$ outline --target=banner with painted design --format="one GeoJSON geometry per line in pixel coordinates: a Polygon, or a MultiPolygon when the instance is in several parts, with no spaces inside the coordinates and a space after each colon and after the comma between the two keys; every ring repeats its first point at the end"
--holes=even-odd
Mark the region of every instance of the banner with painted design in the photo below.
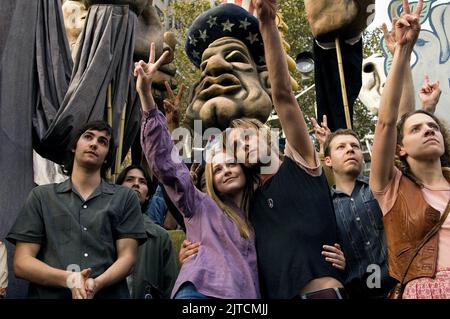
{"type": "MultiPolygon", "coordinates": [[[[424,80],[425,74],[429,75],[431,81],[435,81],[439,80],[442,93],[439,103],[436,110],[436,114],[450,123],[450,114],[448,107],[450,104],[450,1],[446,0],[430,0],[424,2],[424,8],[420,17],[422,28],[415,46],[411,60],[412,70],[415,90],[418,91],[424,80]]],[[[402,0],[392,0],[387,8],[390,21],[399,16],[403,12],[402,4],[402,0]]],[[[386,57],[384,65],[385,74],[387,74],[392,62],[392,57],[387,48],[383,38],[381,42],[383,52],[386,57]]],[[[417,94],[415,94],[416,98],[416,108],[420,108],[417,94]]],[[[410,5],[413,11],[417,3],[410,5]]]]}

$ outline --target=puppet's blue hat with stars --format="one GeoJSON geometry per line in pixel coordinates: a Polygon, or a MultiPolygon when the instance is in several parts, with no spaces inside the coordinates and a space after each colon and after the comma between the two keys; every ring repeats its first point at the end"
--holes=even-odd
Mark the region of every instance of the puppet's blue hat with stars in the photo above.
{"type": "Polygon", "coordinates": [[[265,64],[264,57],[264,51],[262,39],[257,18],[240,6],[230,3],[226,3],[205,11],[194,20],[187,33],[187,37],[185,49],[190,60],[198,67],[200,66],[202,54],[207,47],[214,41],[223,37],[233,37],[238,39],[246,45],[252,55],[254,60],[257,65],[265,64]]]}

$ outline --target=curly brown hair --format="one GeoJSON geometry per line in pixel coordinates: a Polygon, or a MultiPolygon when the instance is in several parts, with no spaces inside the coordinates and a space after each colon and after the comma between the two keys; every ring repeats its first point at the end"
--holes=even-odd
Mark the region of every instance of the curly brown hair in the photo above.
{"type": "Polygon", "coordinates": [[[442,169],[450,167],[450,156],[449,152],[450,146],[449,142],[450,142],[448,129],[446,125],[433,114],[424,110],[420,109],[404,114],[398,122],[397,125],[397,144],[395,160],[395,165],[403,174],[405,176],[411,179],[415,183],[420,186],[422,186],[421,181],[415,176],[410,167],[407,161],[405,156],[400,156],[399,151],[403,141],[404,135],[404,125],[407,119],[413,115],[418,114],[424,114],[429,116],[436,122],[439,127],[440,131],[443,136],[444,144],[444,154],[440,157],[442,169]]]}

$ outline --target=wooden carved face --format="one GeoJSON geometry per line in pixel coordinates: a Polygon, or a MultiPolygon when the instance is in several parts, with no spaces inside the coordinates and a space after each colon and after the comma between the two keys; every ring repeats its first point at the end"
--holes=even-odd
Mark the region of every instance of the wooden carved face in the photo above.
{"type": "Polygon", "coordinates": [[[193,120],[202,120],[202,130],[212,127],[218,128],[222,130],[228,127],[231,120],[243,117],[256,118],[263,122],[267,120],[272,109],[272,104],[266,70],[262,71],[256,65],[245,44],[235,38],[225,37],[217,40],[210,44],[203,54],[200,66],[201,72],[201,78],[195,89],[189,106],[186,112],[186,125],[193,127],[193,120]]]}

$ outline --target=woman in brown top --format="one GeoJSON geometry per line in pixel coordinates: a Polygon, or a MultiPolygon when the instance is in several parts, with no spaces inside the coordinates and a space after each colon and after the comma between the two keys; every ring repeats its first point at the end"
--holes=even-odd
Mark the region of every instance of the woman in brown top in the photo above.
{"type": "MultiPolygon", "coordinates": [[[[409,66],[409,58],[420,31],[419,19],[423,4],[422,0],[418,2],[415,12],[411,13],[408,1],[403,0],[403,14],[394,26],[396,43],[393,62],[389,73],[381,100],[378,122],[376,127],[370,178],[370,185],[382,208],[388,244],[388,258],[390,275],[400,281],[415,248],[433,226],[437,224],[450,198],[450,180],[447,175],[449,163],[449,153],[447,131],[433,114],[420,110],[405,114],[397,124],[400,100],[406,92],[402,92],[402,79],[409,66]],[[394,166],[396,156],[398,166],[394,166]]],[[[447,218],[438,233],[429,240],[414,259],[405,278],[406,285],[403,298],[450,298],[450,218],[447,218]]]]}

